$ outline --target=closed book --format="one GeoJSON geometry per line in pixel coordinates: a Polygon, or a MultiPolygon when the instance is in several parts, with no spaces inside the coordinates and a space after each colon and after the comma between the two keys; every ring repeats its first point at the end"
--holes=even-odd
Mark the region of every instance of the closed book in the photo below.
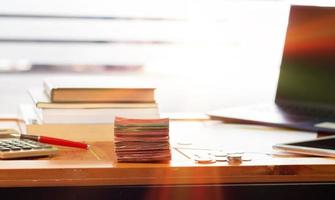
{"type": "Polygon", "coordinates": [[[26,133],[31,134],[45,136],[60,138],[69,140],[78,141],[92,142],[105,141],[114,141],[113,127],[114,128],[113,124],[26,124],[26,133]]]}
{"type": "Polygon", "coordinates": [[[33,88],[28,90],[30,96],[35,104],[37,108],[44,109],[66,109],[64,108],[73,109],[84,109],[103,108],[157,108],[157,104],[155,103],[59,103],[51,102],[47,95],[43,89],[44,88],[33,88]]]}
{"type": "Polygon", "coordinates": [[[78,103],[55,103],[49,102],[47,97],[43,96],[43,92],[40,90],[31,89],[29,92],[32,98],[35,103],[34,110],[37,115],[38,123],[49,124],[103,124],[105,123],[110,124],[114,123],[115,116],[127,117],[132,118],[141,118],[145,119],[150,118],[155,118],[159,117],[159,110],[157,104],[153,103],[118,103],[120,104],[112,103],[86,103],[82,104],[78,103]]]}
{"type": "Polygon", "coordinates": [[[111,78],[101,78],[49,78],[44,81],[44,88],[47,94],[52,102],[100,102],[142,102],[149,103],[155,102],[154,92],[155,88],[145,85],[141,85],[138,83],[126,82],[122,82],[115,80],[111,78]]]}
{"type": "MultiPolygon", "coordinates": [[[[20,107],[20,119],[22,119],[22,122],[19,127],[23,133],[45,136],[60,138],[69,140],[90,142],[105,141],[113,141],[114,137],[114,124],[63,124],[65,123],[57,124],[43,124],[38,117],[34,109],[35,106],[30,104],[21,104],[20,107]]],[[[12,127],[6,124],[6,128],[12,127]]]]}
{"type": "Polygon", "coordinates": [[[67,124],[90,124],[109,123],[113,123],[116,116],[132,118],[148,119],[153,118],[159,118],[159,114],[158,107],[154,108],[110,108],[80,109],[70,109],[66,108],[62,109],[50,109],[44,108],[42,109],[36,108],[36,111],[43,124],[58,124],[62,123],[67,124]]]}

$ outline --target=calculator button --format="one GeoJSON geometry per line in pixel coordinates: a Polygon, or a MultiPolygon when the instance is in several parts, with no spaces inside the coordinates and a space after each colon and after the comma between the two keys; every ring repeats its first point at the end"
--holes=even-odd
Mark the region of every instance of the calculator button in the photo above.
{"type": "Polygon", "coordinates": [[[32,149],[42,149],[44,147],[39,146],[36,146],[32,147],[32,149]]]}
{"type": "Polygon", "coordinates": [[[29,150],[33,148],[29,146],[28,146],[22,146],[21,148],[24,150],[29,150]]]}
{"type": "Polygon", "coordinates": [[[37,148],[39,148],[39,146],[35,145],[26,145],[34,149],[37,148]]]}
{"type": "Polygon", "coordinates": [[[22,149],[18,147],[17,147],[11,147],[10,149],[13,151],[18,151],[22,149]]]}
{"type": "Polygon", "coordinates": [[[0,147],[0,151],[2,152],[9,151],[11,150],[8,148],[7,148],[0,147]]]}
{"type": "Polygon", "coordinates": [[[30,144],[38,144],[38,142],[26,140],[25,142],[26,142],[30,144]]]}

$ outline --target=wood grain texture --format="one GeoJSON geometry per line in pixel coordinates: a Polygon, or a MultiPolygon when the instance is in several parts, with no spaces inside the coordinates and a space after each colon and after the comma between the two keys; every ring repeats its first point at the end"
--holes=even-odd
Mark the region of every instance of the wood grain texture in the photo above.
{"type": "MultiPolygon", "coordinates": [[[[0,187],[35,186],[73,186],[96,185],[139,185],[182,184],[203,184],[236,183],[303,182],[327,182],[335,180],[335,160],[323,158],[274,158],[266,162],[253,161],[239,165],[229,165],[226,163],[204,164],[197,164],[193,161],[186,158],[183,160],[173,160],[169,163],[116,163],[114,159],[113,147],[112,143],[96,143],[90,151],[62,149],[60,154],[48,160],[43,159],[37,160],[22,160],[0,161],[0,187]]],[[[173,151],[174,156],[179,153],[173,151]]]]}
{"type": "MultiPolygon", "coordinates": [[[[225,162],[219,162],[212,164],[199,164],[172,149],[173,160],[168,163],[117,163],[115,160],[114,148],[112,142],[96,142],[91,144],[90,150],[85,150],[69,148],[60,148],[60,153],[52,158],[48,158],[0,161],[0,187],[74,186],[111,185],[157,185],[180,184],[211,184],[234,183],[273,183],[316,182],[335,182],[335,159],[315,157],[289,156],[281,157],[275,156],[271,156],[265,159],[255,159],[249,162],[244,162],[239,165],[231,165],[225,162]]],[[[299,138],[312,133],[301,133],[278,129],[274,130],[266,128],[257,127],[253,127],[256,133],[263,131],[268,132],[267,136],[254,134],[250,127],[248,134],[254,138],[248,138],[248,142],[260,146],[259,142],[262,137],[264,142],[274,142],[280,140],[280,136],[290,136],[294,139],[299,138]],[[277,134],[276,140],[272,141],[277,134]]],[[[195,127],[209,127],[208,122],[194,122],[190,123],[183,121],[171,123],[171,136],[172,146],[180,138],[185,126],[195,130],[195,127]]],[[[225,134],[226,140],[242,138],[245,131],[233,133],[236,135],[225,134]]],[[[238,127],[228,125],[224,125],[226,131],[230,130],[238,129],[238,127]]],[[[195,137],[192,138],[200,140],[202,136],[190,131],[195,137]]],[[[209,129],[205,137],[211,137],[216,134],[211,135],[209,129]]],[[[218,128],[218,122],[210,122],[218,128]]],[[[316,137],[316,133],[305,137],[316,137]]],[[[263,150],[267,150],[265,145],[263,150]]],[[[241,127],[246,130],[247,127],[241,127]]],[[[211,145],[207,142],[207,146],[211,145]]]]}

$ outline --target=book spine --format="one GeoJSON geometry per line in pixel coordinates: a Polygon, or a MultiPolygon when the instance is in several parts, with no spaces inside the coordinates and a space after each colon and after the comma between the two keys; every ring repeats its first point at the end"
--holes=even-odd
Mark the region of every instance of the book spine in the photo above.
{"type": "Polygon", "coordinates": [[[80,141],[93,142],[99,142],[114,141],[114,135],[113,133],[114,129],[114,124],[27,124],[25,128],[27,134],[34,134],[43,136],[63,138],[63,139],[80,141]]]}
{"type": "Polygon", "coordinates": [[[153,118],[159,118],[159,108],[150,108],[128,109],[115,109],[40,109],[42,118],[42,122],[45,124],[62,124],[60,123],[69,124],[103,124],[105,123],[110,124],[114,123],[115,116],[118,116],[132,118],[148,119],[153,118]]]}

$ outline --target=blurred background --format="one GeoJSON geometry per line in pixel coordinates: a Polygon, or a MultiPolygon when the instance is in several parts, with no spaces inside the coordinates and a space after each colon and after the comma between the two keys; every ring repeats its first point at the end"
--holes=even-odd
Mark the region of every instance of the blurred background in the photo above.
{"type": "MultiPolygon", "coordinates": [[[[125,78],[154,83],[157,87],[157,98],[162,112],[205,112],[223,107],[272,101],[274,97],[284,41],[290,4],[294,3],[301,4],[301,2],[280,0],[161,0],[59,0],[55,1],[45,0],[2,0],[0,8],[0,90],[2,94],[0,101],[6,111],[10,112],[17,107],[17,103],[26,103],[30,101],[26,91],[30,87],[41,86],[43,79],[50,76],[107,76],[117,81],[125,78]]],[[[303,1],[303,4],[324,5],[332,1],[303,1]]]]}

